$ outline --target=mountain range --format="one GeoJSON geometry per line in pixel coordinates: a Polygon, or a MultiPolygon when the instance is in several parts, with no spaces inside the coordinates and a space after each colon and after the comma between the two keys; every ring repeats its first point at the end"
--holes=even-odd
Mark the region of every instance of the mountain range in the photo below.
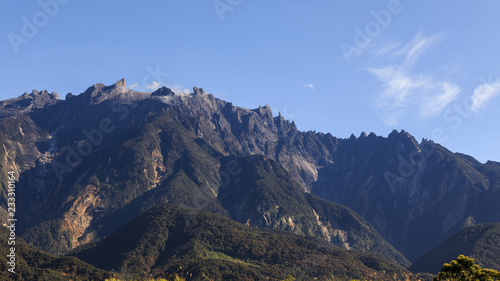
{"type": "Polygon", "coordinates": [[[253,227],[288,231],[299,235],[316,237],[345,250],[377,253],[390,261],[406,267],[462,228],[482,223],[500,222],[500,163],[492,161],[482,164],[470,156],[451,152],[441,145],[425,139],[419,142],[406,131],[394,131],[386,137],[363,133],[346,139],[336,138],[329,133],[303,132],[281,115],[274,116],[268,105],[251,110],[235,106],[195,87],[192,93],[176,93],[165,86],[151,93],[128,90],[124,78],[113,85],[95,84],[79,95],[67,94],[63,101],[58,94],[35,90],[12,99],[0,101],[0,147],[2,192],[0,198],[0,219],[6,221],[7,183],[6,171],[15,171],[19,176],[16,193],[18,232],[29,244],[53,254],[64,254],[111,236],[151,208],[166,203],[213,213],[253,227]]]}

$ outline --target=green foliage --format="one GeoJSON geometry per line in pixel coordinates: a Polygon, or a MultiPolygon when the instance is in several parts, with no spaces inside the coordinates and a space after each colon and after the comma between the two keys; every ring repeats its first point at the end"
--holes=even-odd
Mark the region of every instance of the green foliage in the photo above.
{"type": "Polygon", "coordinates": [[[408,276],[410,281],[418,278],[399,266],[392,264],[378,255],[356,251],[348,251],[337,248],[325,242],[288,233],[250,227],[235,222],[225,217],[211,213],[178,207],[170,204],[162,204],[151,209],[114,234],[101,241],[78,250],[74,255],[100,268],[115,271],[132,278],[144,278],[148,277],[165,278],[165,272],[174,273],[189,280],[266,280],[282,280],[290,274],[299,280],[309,280],[314,278],[325,279],[348,280],[355,278],[378,280],[390,280],[387,276],[408,276]]]}
{"type": "Polygon", "coordinates": [[[468,257],[463,255],[459,255],[456,260],[449,263],[444,264],[441,270],[438,275],[435,279],[437,281],[445,280],[450,281],[489,281],[498,280],[500,277],[500,272],[490,269],[482,269],[479,265],[475,264],[474,259],[468,257]]]}
{"type": "Polygon", "coordinates": [[[24,233],[22,237],[30,244],[41,250],[49,252],[53,254],[61,255],[67,252],[72,248],[71,233],[67,230],[62,230],[63,219],[56,219],[54,220],[46,221],[28,230],[24,233]]]}
{"type": "MultiPolygon", "coordinates": [[[[166,279],[160,278],[162,279],[157,279],[157,281],[183,281],[186,279],[181,277],[177,274],[172,274],[168,276],[167,275],[166,279]]],[[[154,279],[151,280],[155,281],[154,279]]]]}
{"type": "Polygon", "coordinates": [[[468,256],[474,259],[476,264],[482,267],[500,270],[500,223],[489,223],[487,224],[479,224],[463,229],[414,262],[410,270],[414,272],[428,272],[436,274],[444,263],[449,261],[461,254],[468,256]]]}
{"type": "Polygon", "coordinates": [[[7,262],[7,256],[10,252],[10,247],[7,242],[9,231],[4,227],[0,227],[0,273],[1,271],[0,280],[49,280],[53,281],[66,280],[103,280],[111,276],[111,274],[102,270],[96,268],[74,257],[56,257],[50,254],[41,251],[29,245],[19,237],[16,238],[15,250],[16,260],[16,273],[14,274],[7,271],[8,267],[7,262]]]}
{"type": "Polygon", "coordinates": [[[254,226],[266,227],[274,229],[291,231],[299,235],[312,236],[330,240],[333,244],[340,247],[377,253],[392,261],[407,267],[411,263],[400,253],[396,250],[370,226],[368,222],[347,207],[322,199],[316,196],[305,192],[292,178],[282,165],[273,160],[261,155],[254,155],[245,157],[226,157],[221,162],[221,170],[232,165],[244,172],[237,173],[233,172],[227,185],[219,190],[218,199],[234,220],[254,226]],[[339,229],[342,234],[333,235],[332,233],[339,233],[339,229]]]}

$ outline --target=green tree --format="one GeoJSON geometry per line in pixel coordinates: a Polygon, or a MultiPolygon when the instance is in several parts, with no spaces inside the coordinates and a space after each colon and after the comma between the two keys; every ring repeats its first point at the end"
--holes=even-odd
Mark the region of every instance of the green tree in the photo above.
{"type": "Polygon", "coordinates": [[[445,263],[442,268],[438,275],[434,280],[437,281],[445,280],[448,281],[491,281],[500,280],[500,272],[490,269],[482,269],[479,265],[475,264],[474,259],[468,257],[461,254],[458,258],[450,263],[445,263]]]}

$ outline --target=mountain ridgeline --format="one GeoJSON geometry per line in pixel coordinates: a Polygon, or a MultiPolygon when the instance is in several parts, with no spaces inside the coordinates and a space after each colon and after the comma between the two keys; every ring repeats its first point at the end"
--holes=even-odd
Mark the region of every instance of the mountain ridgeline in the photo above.
{"type": "Polygon", "coordinates": [[[417,141],[405,131],[394,131],[387,137],[363,134],[345,139],[337,138],[328,133],[302,132],[280,115],[274,118],[269,105],[252,110],[235,106],[195,87],[192,94],[177,94],[164,86],[151,94],[127,89],[123,79],[112,85],[95,84],[79,95],[69,94],[61,101],[56,93],[36,92],[0,102],[0,145],[2,192],[0,199],[0,218],[6,219],[6,171],[15,171],[19,176],[16,198],[18,206],[19,232],[27,242],[51,253],[61,254],[111,235],[154,206],[166,203],[215,213],[247,225],[289,231],[299,235],[314,236],[341,248],[378,253],[391,261],[407,267],[416,259],[462,228],[480,223],[500,222],[500,163],[489,161],[483,165],[470,156],[451,152],[440,145],[428,140],[417,141]]]}

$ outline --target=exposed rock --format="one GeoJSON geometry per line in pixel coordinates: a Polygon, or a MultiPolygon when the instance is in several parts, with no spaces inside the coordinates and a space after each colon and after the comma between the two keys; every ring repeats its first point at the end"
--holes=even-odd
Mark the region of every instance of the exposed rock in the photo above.
{"type": "Polygon", "coordinates": [[[169,88],[163,86],[152,93],[151,96],[175,96],[175,92],[169,88]]]}
{"type": "Polygon", "coordinates": [[[70,204],[69,210],[64,214],[64,220],[63,231],[68,230],[71,234],[72,241],[71,245],[74,248],[92,241],[95,235],[95,231],[89,229],[92,223],[94,210],[99,206],[101,201],[97,193],[98,191],[96,186],[89,185],[79,197],[74,199],[70,204]]]}
{"type": "Polygon", "coordinates": [[[194,95],[206,95],[206,92],[202,89],[204,88],[201,88],[193,87],[193,91],[194,95]]]}

